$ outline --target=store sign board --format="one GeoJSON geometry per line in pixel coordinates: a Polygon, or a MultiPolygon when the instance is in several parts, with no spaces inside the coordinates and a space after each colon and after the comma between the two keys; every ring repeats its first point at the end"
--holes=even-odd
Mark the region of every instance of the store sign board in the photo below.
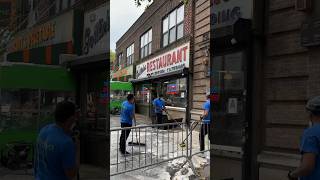
{"type": "Polygon", "coordinates": [[[180,46],[155,57],[144,62],[136,66],[136,79],[138,79],[154,77],[181,70],[189,67],[189,58],[190,46],[189,42],[180,46]]]}
{"type": "Polygon", "coordinates": [[[215,29],[232,25],[240,18],[248,19],[252,19],[253,9],[253,4],[252,0],[211,0],[211,28],[215,29]]]}
{"type": "Polygon", "coordinates": [[[107,52],[108,48],[108,43],[107,34],[109,31],[109,25],[107,21],[110,18],[106,17],[109,15],[109,11],[106,6],[107,5],[104,5],[92,11],[85,13],[84,18],[84,24],[83,45],[83,54],[86,55],[95,55],[107,52]]]}
{"type": "Polygon", "coordinates": [[[15,36],[13,41],[8,46],[8,52],[14,52],[33,48],[40,47],[66,42],[72,41],[73,39],[72,32],[73,34],[73,11],[71,11],[61,15],[56,18],[45,23],[34,27],[27,30],[19,33],[15,36]]]}
{"type": "Polygon", "coordinates": [[[132,65],[123,69],[121,69],[117,71],[112,73],[112,78],[118,78],[126,76],[133,75],[133,67],[132,65]]]}

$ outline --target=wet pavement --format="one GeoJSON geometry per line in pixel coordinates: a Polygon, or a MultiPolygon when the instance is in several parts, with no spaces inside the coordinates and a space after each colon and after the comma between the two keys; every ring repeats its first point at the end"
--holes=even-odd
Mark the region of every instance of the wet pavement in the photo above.
{"type": "MultiPolygon", "coordinates": [[[[123,171],[138,169],[136,170],[112,176],[111,179],[116,180],[125,179],[129,180],[144,179],[150,180],[161,179],[165,180],[176,179],[200,179],[194,175],[194,171],[203,173],[204,169],[209,167],[209,153],[205,154],[204,157],[198,156],[194,156],[192,159],[192,163],[187,162],[185,157],[187,156],[186,148],[181,147],[180,144],[187,134],[186,135],[185,127],[178,127],[168,130],[160,130],[156,128],[147,127],[136,130],[132,130],[128,138],[127,142],[138,142],[146,144],[146,146],[127,146],[127,151],[132,154],[125,156],[118,152],[120,131],[115,131],[111,132],[110,170],[112,174],[120,173],[123,171]],[[179,167],[179,162],[184,162],[179,167]],[[194,169],[190,168],[193,164],[194,169]]],[[[199,152],[199,133],[195,130],[191,136],[192,138],[192,152],[194,153],[199,152]]],[[[141,115],[137,120],[137,126],[152,124],[151,121],[141,115]]],[[[112,116],[110,123],[113,128],[119,127],[119,116],[112,116]]]]}

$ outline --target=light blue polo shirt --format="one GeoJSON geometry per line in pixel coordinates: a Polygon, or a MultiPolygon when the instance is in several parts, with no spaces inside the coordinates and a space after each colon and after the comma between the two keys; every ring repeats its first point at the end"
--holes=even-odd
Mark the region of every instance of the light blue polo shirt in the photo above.
{"type": "Polygon", "coordinates": [[[310,128],[306,129],[303,134],[301,142],[300,149],[301,154],[308,153],[312,153],[316,155],[316,161],[314,170],[313,170],[309,176],[302,177],[299,179],[304,180],[320,180],[320,124],[318,123],[316,124],[315,124],[310,128]]]}
{"type": "Polygon", "coordinates": [[[121,118],[120,116],[121,123],[126,123],[132,125],[132,123],[133,117],[132,119],[134,112],[134,104],[129,103],[131,102],[126,101],[122,103],[121,112],[121,118]]]}
{"type": "Polygon", "coordinates": [[[211,122],[211,118],[210,105],[210,100],[207,100],[203,105],[203,109],[208,111],[208,115],[207,116],[203,118],[203,123],[205,124],[209,124],[211,122]]]}
{"type": "Polygon", "coordinates": [[[153,104],[155,108],[155,113],[159,113],[158,114],[162,113],[162,110],[165,106],[165,102],[159,98],[156,98],[153,102],[153,104]]]}
{"type": "Polygon", "coordinates": [[[65,173],[65,169],[71,169],[76,167],[76,146],[71,137],[71,136],[65,133],[62,128],[59,127],[55,124],[49,124],[41,129],[37,139],[35,150],[35,166],[34,164],[35,178],[37,180],[69,180],[65,173]]]}

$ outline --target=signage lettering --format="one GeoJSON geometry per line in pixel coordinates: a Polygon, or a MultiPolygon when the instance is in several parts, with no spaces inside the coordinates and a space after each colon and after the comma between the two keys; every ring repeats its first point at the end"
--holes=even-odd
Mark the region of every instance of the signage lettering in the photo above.
{"type": "Polygon", "coordinates": [[[73,28],[72,22],[73,20],[73,10],[62,14],[51,20],[43,24],[37,25],[31,28],[25,30],[15,35],[13,40],[9,42],[7,51],[10,53],[27,49],[42,47],[55,44],[69,42],[73,40],[72,36],[73,28]]]}
{"type": "Polygon", "coordinates": [[[172,72],[180,70],[189,67],[189,43],[180,46],[172,50],[155,57],[140,64],[136,66],[136,78],[138,79],[161,75],[172,72]]]}
{"type": "Polygon", "coordinates": [[[85,29],[84,46],[84,54],[88,54],[90,49],[94,48],[94,47],[103,37],[107,32],[107,21],[102,18],[100,18],[98,22],[94,25],[94,29],[92,33],[90,28],[91,27],[89,27],[85,29]]]}
{"type": "Polygon", "coordinates": [[[225,23],[232,21],[233,22],[240,18],[241,16],[241,11],[240,7],[235,7],[231,9],[224,9],[221,11],[216,12],[218,13],[213,13],[212,16],[212,23],[213,25],[225,23]]]}
{"type": "Polygon", "coordinates": [[[130,66],[124,69],[119,70],[113,73],[112,77],[115,78],[126,76],[134,74],[133,73],[133,66],[130,66]]]}
{"type": "Polygon", "coordinates": [[[212,0],[211,3],[211,20],[212,18],[211,24],[214,29],[216,28],[220,28],[226,26],[232,25],[234,23],[240,18],[251,19],[252,17],[252,0],[212,0]]]}
{"type": "Polygon", "coordinates": [[[186,54],[188,49],[188,46],[184,46],[186,47],[181,48],[176,51],[171,52],[173,53],[166,54],[152,61],[147,63],[147,73],[169,66],[179,63],[181,63],[183,60],[185,63],[187,54],[186,56],[186,54]]]}
{"type": "Polygon", "coordinates": [[[20,37],[14,40],[14,49],[15,51],[19,50],[26,49],[33,47],[35,47],[42,43],[52,39],[55,37],[55,32],[56,34],[55,27],[56,26],[55,22],[51,22],[43,25],[37,28],[35,28],[25,36],[24,37],[20,37]]]}
{"type": "Polygon", "coordinates": [[[108,45],[107,44],[108,40],[107,39],[107,34],[109,33],[110,29],[109,23],[106,22],[109,18],[109,5],[107,8],[105,3],[98,8],[92,11],[86,12],[84,16],[84,22],[83,45],[82,49],[84,55],[94,55],[103,53],[107,52],[108,45]]]}

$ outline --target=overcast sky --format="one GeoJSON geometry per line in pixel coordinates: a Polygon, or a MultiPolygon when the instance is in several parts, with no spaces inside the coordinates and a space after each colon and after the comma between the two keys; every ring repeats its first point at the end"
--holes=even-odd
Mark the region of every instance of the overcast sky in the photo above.
{"type": "Polygon", "coordinates": [[[121,37],[131,26],[139,17],[144,11],[145,7],[145,2],[142,6],[138,7],[135,5],[134,0],[111,0],[110,3],[110,20],[111,18],[110,25],[110,46],[112,51],[115,51],[116,45],[116,41],[120,39],[121,37]]]}

